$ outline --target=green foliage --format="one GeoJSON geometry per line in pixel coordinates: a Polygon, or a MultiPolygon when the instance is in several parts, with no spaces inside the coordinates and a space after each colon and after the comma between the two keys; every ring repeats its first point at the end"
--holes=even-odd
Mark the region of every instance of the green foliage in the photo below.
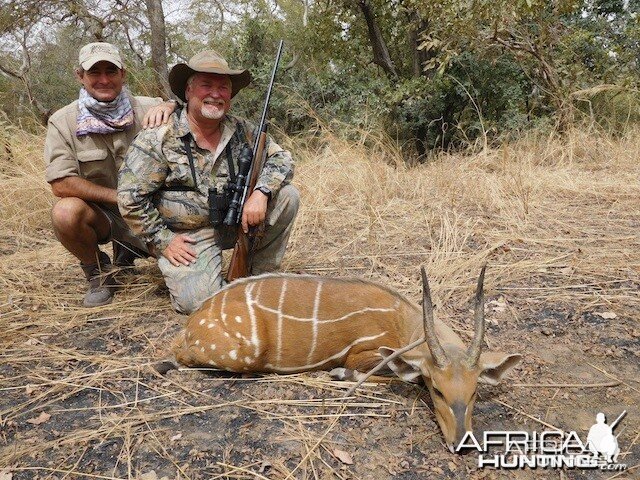
{"type": "MultiPolygon", "coordinates": [[[[375,63],[371,35],[359,2],[336,0],[310,2],[306,25],[303,20],[304,4],[298,0],[217,2],[208,0],[194,3],[167,24],[170,64],[184,61],[203,48],[212,48],[225,55],[231,66],[250,68],[254,81],[234,101],[234,113],[258,121],[279,38],[285,39],[285,51],[272,100],[271,114],[280,128],[293,135],[314,129],[318,121],[352,126],[339,131],[345,135],[365,129],[380,128],[421,157],[433,149],[463,148],[480,138],[491,141],[542,125],[561,124],[586,116],[614,130],[638,120],[638,94],[640,81],[640,0],[494,0],[425,2],[417,0],[367,0],[398,76],[392,78],[375,63]]],[[[0,36],[34,23],[38,16],[61,19],[30,45],[31,69],[28,76],[40,103],[53,110],[76,98],[78,86],[72,74],[79,46],[93,40],[65,7],[84,2],[15,2],[16,9],[0,14],[0,36]]],[[[129,88],[136,94],[149,94],[152,77],[149,51],[150,33],[136,15],[142,15],[141,2],[126,3],[133,10],[89,8],[97,15],[113,23],[105,23],[105,40],[118,44],[127,59],[129,88]]],[[[31,110],[25,99],[23,83],[14,77],[0,77],[0,109],[16,118],[31,110]]],[[[20,66],[20,49],[0,49],[0,65],[20,66]]]]}
{"type": "Polygon", "coordinates": [[[513,59],[503,57],[488,61],[464,52],[453,60],[447,74],[439,74],[428,80],[422,77],[410,79],[398,85],[386,98],[390,113],[399,137],[407,141],[415,140],[418,153],[423,154],[430,149],[466,146],[478,137],[494,138],[498,135],[525,129],[529,122],[529,97],[530,85],[513,59]]]}

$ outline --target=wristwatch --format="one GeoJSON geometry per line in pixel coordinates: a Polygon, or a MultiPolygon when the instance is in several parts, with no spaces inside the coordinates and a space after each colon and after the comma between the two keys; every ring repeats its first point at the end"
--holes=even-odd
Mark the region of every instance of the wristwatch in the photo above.
{"type": "Polygon", "coordinates": [[[268,197],[268,199],[271,199],[271,191],[268,187],[264,186],[259,186],[261,187],[256,188],[256,190],[260,191],[268,197]]]}

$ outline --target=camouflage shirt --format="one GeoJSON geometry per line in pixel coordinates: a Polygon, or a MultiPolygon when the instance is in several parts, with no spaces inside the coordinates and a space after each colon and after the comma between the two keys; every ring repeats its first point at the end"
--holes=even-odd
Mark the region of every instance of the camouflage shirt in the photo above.
{"type": "MultiPolygon", "coordinates": [[[[198,147],[191,133],[185,109],[174,113],[168,124],[140,132],[128,150],[118,176],[118,204],[121,214],[135,234],[162,252],[176,235],[175,231],[186,231],[210,226],[208,214],[208,190],[214,185],[220,193],[229,178],[229,168],[225,146],[229,144],[233,161],[233,168],[237,176],[240,152],[246,142],[253,148],[254,127],[243,119],[226,115],[221,124],[222,132],[218,147],[214,153],[198,147]],[[196,176],[195,186],[183,139],[187,139],[192,151],[196,176]]],[[[294,169],[294,163],[290,154],[268,138],[268,157],[255,188],[267,187],[274,197],[280,188],[292,180],[294,169]]]]}

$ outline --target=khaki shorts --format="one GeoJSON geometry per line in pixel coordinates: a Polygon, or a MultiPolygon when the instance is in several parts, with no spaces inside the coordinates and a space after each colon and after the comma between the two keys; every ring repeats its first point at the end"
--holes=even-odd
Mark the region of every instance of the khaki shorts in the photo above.
{"type": "Polygon", "coordinates": [[[98,243],[101,244],[106,244],[112,241],[128,244],[149,253],[149,251],[145,243],[141,239],[134,235],[120,214],[99,204],[92,202],[87,202],[91,207],[98,211],[102,212],[107,219],[110,225],[110,232],[107,238],[100,239],[98,243]]]}

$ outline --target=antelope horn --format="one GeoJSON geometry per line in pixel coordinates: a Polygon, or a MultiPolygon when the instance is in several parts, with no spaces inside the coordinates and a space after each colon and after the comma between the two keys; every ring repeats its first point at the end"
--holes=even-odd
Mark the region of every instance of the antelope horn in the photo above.
{"type": "Polygon", "coordinates": [[[356,384],[347,391],[344,398],[350,397],[360,385],[394,359],[426,341],[430,350],[435,363],[440,369],[449,363],[449,361],[436,335],[434,322],[432,301],[425,269],[421,267],[422,280],[423,286],[423,319],[425,338],[421,338],[402,348],[397,350],[360,378],[356,384]]]}
{"type": "Polygon", "coordinates": [[[468,362],[471,367],[475,367],[478,363],[480,357],[485,329],[484,306],[484,297],[483,286],[486,267],[486,263],[482,268],[478,279],[475,297],[474,316],[474,338],[468,350],[468,362]]]}
{"type": "Polygon", "coordinates": [[[426,273],[424,266],[421,269],[423,289],[423,319],[425,338],[433,358],[437,366],[441,368],[450,362],[447,357],[440,343],[436,334],[433,312],[433,307],[430,290],[426,273]]]}

